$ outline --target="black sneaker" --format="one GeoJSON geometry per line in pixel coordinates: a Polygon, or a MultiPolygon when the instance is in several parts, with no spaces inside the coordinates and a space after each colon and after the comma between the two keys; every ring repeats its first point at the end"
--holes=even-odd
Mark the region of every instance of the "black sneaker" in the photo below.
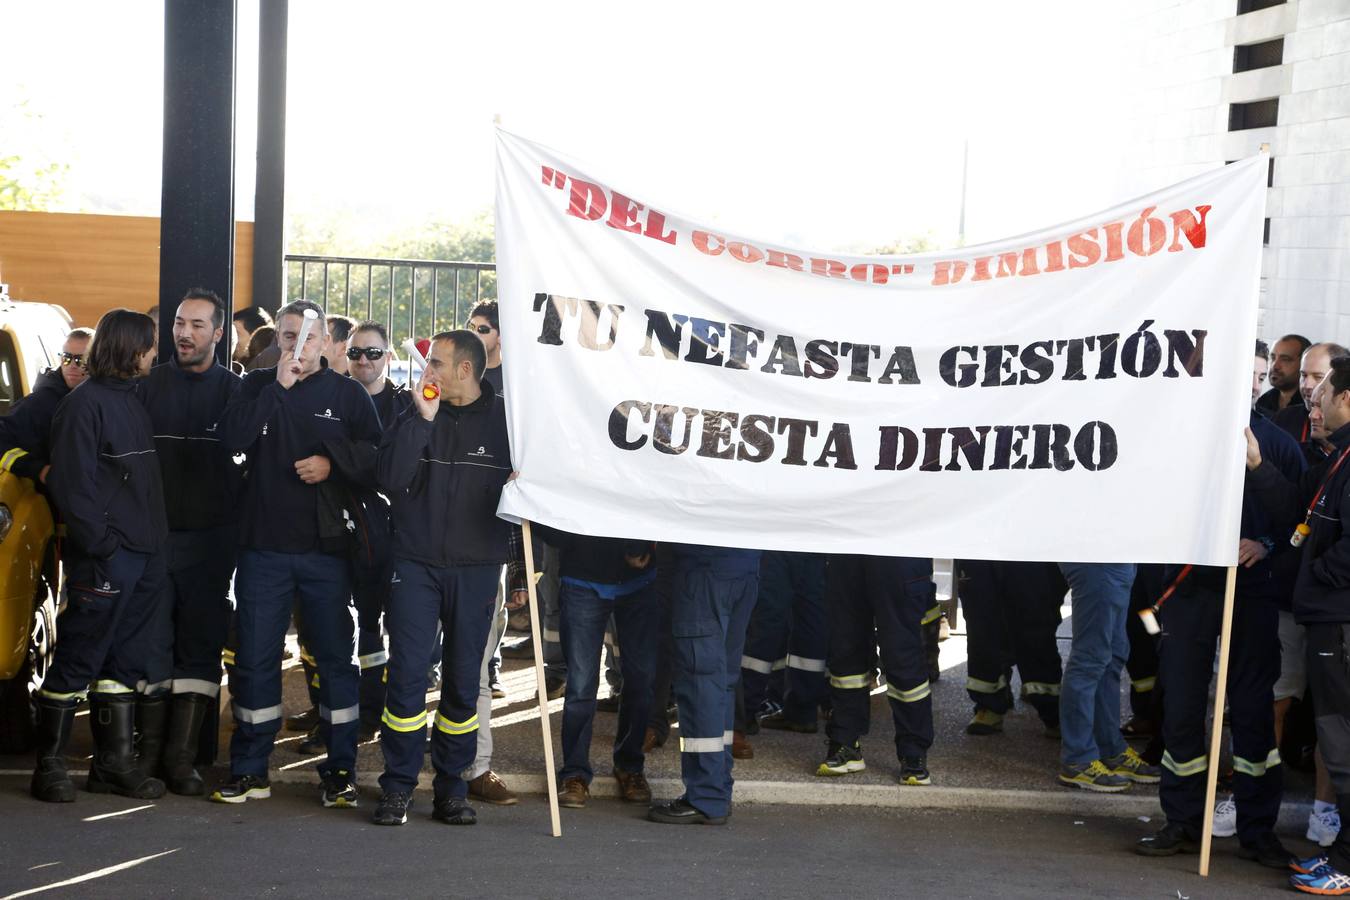
{"type": "Polygon", "coordinates": [[[339,770],[323,777],[321,794],[322,804],[325,808],[355,808],[359,806],[359,795],[351,773],[344,770],[339,770]]]}
{"type": "Polygon", "coordinates": [[[385,826],[393,826],[402,825],[407,822],[408,812],[413,804],[412,794],[400,792],[393,792],[382,795],[372,818],[374,824],[385,826]]]}
{"type": "Polygon", "coordinates": [[[926,756],[914,756],[912,757],[902,757],[900,761],[901,766],[898,778],[901,784],[911,786],[926,786],[931,784],[930,774],[926,765],[926,756]]]}
{"type": "Polygon", "coordinates": [[[1170,856],[1182,853],[1196,853],[1199,848],[1199,841],[1186,829],[1179,824],[1168,823],[1155,834],[1142,838],[1136,843],[1135,850],[1137,854],[1148,856],[1170,856]]]}
{"type": "Polygon", "coordinates": [[[1262,865],[1270,868],[1285,869],[1289,867],[1294,858],[1273,833],[1268,833],[1249,844],[1243,844],[1239,847],[1238,856],[1243,859],[1255,861],[1262,865]]]}
{"type": "Polygon", "coordinates": [[[655,803],[649,808],[648,820],[663,824],[682,824],[725,825],[730,814],[719,817],[707,816],[682,797],[673,800],[655,803]]]}
{"type": "Polygon", "coordinates": [[[829,741],[827,745],[827,758],[819,766],[816,772],[817,776],[841,776],[862,771],[866,768],[860,749],[860,743],[855,741],[853,746],[849,747],[834,741],[829,741]]]}
{"type": "Polygon", "coordinates": [[[472,807],[464,799],[437,799],[434,803],[432,817],[437,820],[452,825],[476,825],[476,815],[472,807]]]}
{"type": "Polygon", "coordinates": [[[266,799],[271,797],[270,784],[268,779],[250,775],[245,775],[234,778],[211,793],[209,800],[216,802],[237,804],[252,800],[266,799]]]}
{"type": "Polygon", "coordinates": [[[759,705],[755,712],[755,718],[760,719],[782,712],[782,704],[772,699],[766,698],[759,705]]]}
{"type": "Polygon", "coordinates": [[[788,718],[784,712],[779,712],[760,718],[758,723],[761,727],[773,730],[780,730],[808,734],[815,734],[818,730],[818,723],[813,720],[808,723],[802,723],[788,718]]]}
{"type": "Polygon", "coordinates": [[[606,697],[599,699],[596,703],[596,710],[601,712],[612,713],[618,712],[620,705],[620,694],[616,692],[606,697]]]}

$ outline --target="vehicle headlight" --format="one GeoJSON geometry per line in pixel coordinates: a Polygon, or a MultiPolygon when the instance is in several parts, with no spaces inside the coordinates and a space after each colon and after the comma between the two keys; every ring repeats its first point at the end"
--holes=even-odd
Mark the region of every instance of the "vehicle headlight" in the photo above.
{"type": "Polygon", "coordinates": [[[0,542],[3,542],[5,538],[11,530],[13,523],[13,516],[9,507],[5,504],[0,504],[0,542]]]}

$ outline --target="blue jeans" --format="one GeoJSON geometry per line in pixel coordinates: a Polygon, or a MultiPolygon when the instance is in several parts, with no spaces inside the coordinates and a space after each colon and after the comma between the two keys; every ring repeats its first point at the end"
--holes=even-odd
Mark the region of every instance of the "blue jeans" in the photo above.
{"type": "Polygon", "coordinates": [[[1120,678],[1129,650],[1126,628],[1130,595],[1136,567],[1130,564],[1060,563],[1060,568],[1070,586],[1072,599],[1072,648],[1064,670],[1060,697],[1061,759],[1064,764],[1077,766],[1117,756],[1125,751],[1126,745],[1120,731],[1120,678]]]}
{"type": "Polygon", "coordinates": [[[600,671],[601,649],[611,614],[614,618],[622,653],[620,657],[623,678],[613,756],[614,769],[630,773],[644,771],[642,746],[652,703],[657,644],[661,636],[661,609],[651,583],[619,597],[606,597],[591,588],[564,579],[559,595],[561,644],[568,671],[562,725],[563,767],[560,778],[579,777],[589,784],[594,776],[589,757],[600,671]]]}

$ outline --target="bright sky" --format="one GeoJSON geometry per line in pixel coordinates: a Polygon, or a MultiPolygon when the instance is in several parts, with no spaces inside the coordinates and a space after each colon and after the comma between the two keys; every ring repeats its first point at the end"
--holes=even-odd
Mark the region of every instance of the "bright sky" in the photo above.
{"type": "MultiPolygon", "coordinates": [[[[297,218],[342,215],[371,227],[464,218],[492,203],[492,116],[499,113],[506,128],[581,158],[643,196],[741,232],[826,249],[886,242],[931,231],[942,245],[954,242],[959,217],[963,143],[969,140],[968,242],[1001,237],[1087,213],[1121,199],[1116,180],[1120,94],[1131,53],[1119,37],[1120,0],[1073,0],[688,4],[361,2],[290,0],[287,213],[297,218]]],[[[162,3],[28,2],[0,6],[0,33],[10,36],[0,79],[0,154],[69,162],[67,206],[93,211],[158,212],[161,150],[162,3]],[[24,121],[5,111],[24,98],[41,120],[24,121]]],[[[251,219],[256,108],[257,0],[240,0],[237,210],[251,219]]]]}

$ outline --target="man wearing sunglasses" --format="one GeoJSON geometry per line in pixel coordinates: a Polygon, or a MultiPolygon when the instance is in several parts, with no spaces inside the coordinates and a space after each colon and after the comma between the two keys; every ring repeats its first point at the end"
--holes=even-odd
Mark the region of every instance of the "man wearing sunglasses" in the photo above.
{"type": "Polygon", "coordinates": [[[472,311],[467,324],[468,330],[475,332],[483,343],[486,351],[487,359],[484,377],[493,387],[499,399],[504,396],[502,370],[501,339],[499,327],[498,304],[495,300],[479,302],[472,311]]]}
{"type": "MultiPolygon", "coordinates": [[[[372,735],[378,729],[385,701],[385,675],[388,657],[381,630],[381,618],[384,612],[392,575],[392,527],[388,502],[375,490],[359,490],[357,514],[364,519],[352,562],[352,593],[358,620],[358,659],[360,670],[360,716],[362,735],[372,735]]],[[[345,352],[350,376],[365,388],[375,406],[385,434],[393,428],[401,414],[412,405],[411,393],[387,379],[387,368],[390,357],[386,327],[376,321],[360,323],[349,336],[345,352]]]]}
{"type": "Polygon", "coordinates": [[[30,393],[16,404],[8,416],[0,417],[0,469],[31,479],[36,483],[45,483],[49,464],[51,426],[58,404],[76,387],[86,379],[86,354],[94,332],[87,328],[76,328],[68,334],[57,359],[58,365],[42,373],[30,393]]]}

